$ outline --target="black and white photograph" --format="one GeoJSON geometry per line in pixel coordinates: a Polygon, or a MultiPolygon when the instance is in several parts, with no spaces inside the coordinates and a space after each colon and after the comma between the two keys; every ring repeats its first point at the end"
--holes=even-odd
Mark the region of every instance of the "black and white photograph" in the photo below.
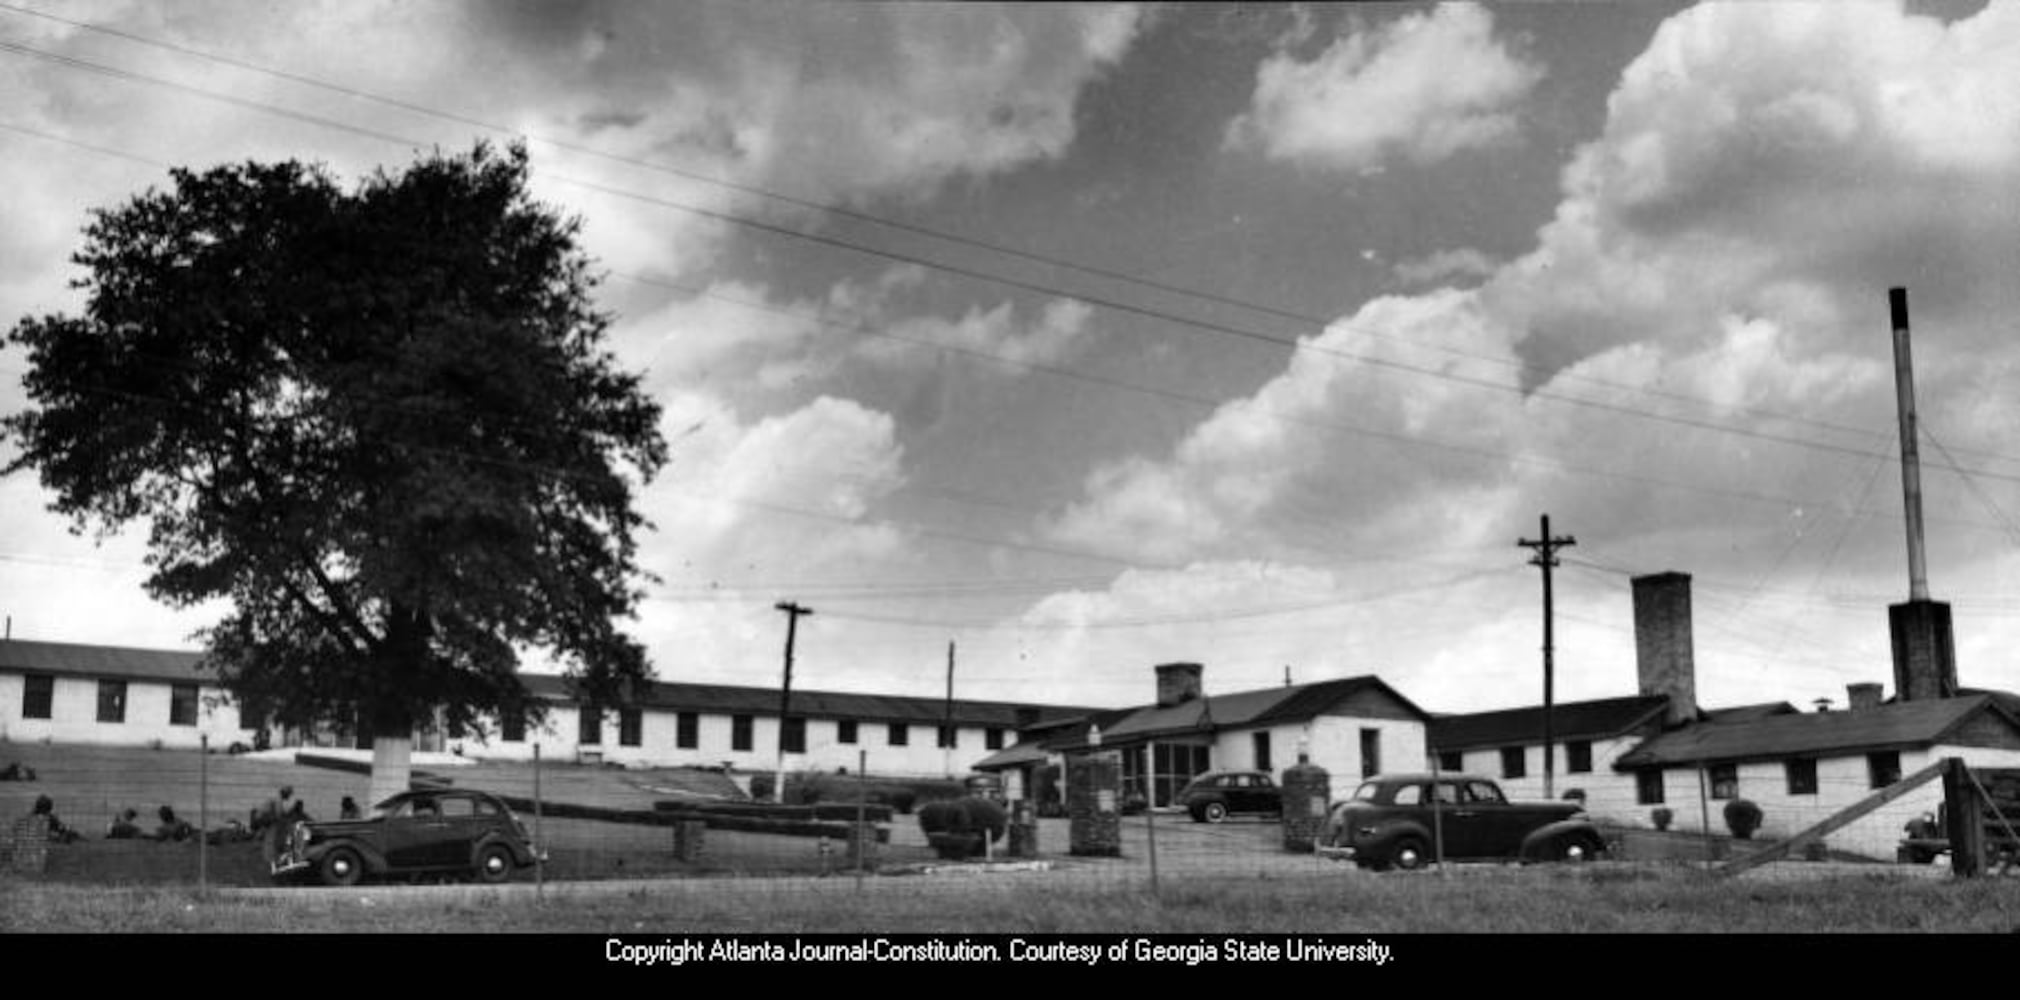
{"type": "Polygon", "coordinates": [[[831,963],[1433,968],[1445,935],[1608,936],[2020,933],[2020,1],[1077,3],[803,0],[0,0],[0,933],[293,934],[562,937],[569,968],[831,963]]]}

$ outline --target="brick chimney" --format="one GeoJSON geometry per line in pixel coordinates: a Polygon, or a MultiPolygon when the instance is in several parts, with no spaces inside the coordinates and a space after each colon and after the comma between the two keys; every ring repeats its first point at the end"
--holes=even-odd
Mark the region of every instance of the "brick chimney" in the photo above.
{"type": "Polygon", "coordinates": [[[1882,702],[1883,685],[1873,682],[1847,684],[1849,710],[1857,712],[1870,710],[1879,707],[1882,702]]]}
{"type": "Polygon", "coordinates": [[[1950,604],[1922,599],[1889,606],[1896,696],[1901,701],[1931,700],[1955,696],[1958,687],[1950,604]]]}
{"type": "Polygon", "coordinates": [[[1203,665],[1196,663],[1171,663],[1159,665],[1155,668],[1157,680],[1157,707],[1169,707],[1200,698],[1202,694],[1202,681],[1203,665]]]}
{"type": "Polygon", "coordinates": [[[1666,726],[1681,725],[1698,717],[1694,683],[1694,654],[1691,613],[1690,574],[1667,572],[1632,578],[1639,689],[1642,695],[1661,695],[1670,698],[1663,721],[1666,726]]]}

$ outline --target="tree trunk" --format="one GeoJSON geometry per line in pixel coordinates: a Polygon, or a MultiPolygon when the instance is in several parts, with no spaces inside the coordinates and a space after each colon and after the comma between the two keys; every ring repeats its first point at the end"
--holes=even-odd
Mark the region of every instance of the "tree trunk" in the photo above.
{"type": "Polygon", "coordinates": [[[369,801],[375,804],[394,794],[408,790],[411,779],[411,755],[413,742],[410,731],[403,735],[375,735],[374,739],[369,801]]]}
{"type": "Polygon", "coordinates": [[[373,756],[368,801],[375,804],[390,796],[408,790],[411,782],[411,758],[413,746],[413,724],[410,714],[401,706],[380,704],[367,714],[373,735],[373,756]]]}

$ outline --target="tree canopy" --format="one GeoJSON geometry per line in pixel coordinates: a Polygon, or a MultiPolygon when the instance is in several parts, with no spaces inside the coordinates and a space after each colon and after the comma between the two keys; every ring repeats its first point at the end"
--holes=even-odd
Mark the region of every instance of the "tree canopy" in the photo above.
{"type": "Polygon", "coordinates": [[[439,711],[451,734],[466,734],[484,714],[540,716],[518,677],[521,651],[543,648],[566,666],[585,697],[609,703],[651,673],[641,647],[620,630],[639,597],[634,492],[666,462],[657,406],[603,346],[609,318],[593,306],[594,274],[578,243],[579,223],[531,200],[525,149],[478,146],[467,155],[425,157],[398,174],[381,170],[346,192],[322,168],[291,162],[172,171],[172,186],[93,213],[75,262],[85,269],[83,314],[22,319],[7,339],[28,352],[28,407],[0,424],[21,450],[5,472],[33,468],[77,530],[149,522],[149,594],[178,607],[226,598],[231,610],[201,637],[228,688],[290,724],[358,721],[377,736],[403,736],[439,711]]]}

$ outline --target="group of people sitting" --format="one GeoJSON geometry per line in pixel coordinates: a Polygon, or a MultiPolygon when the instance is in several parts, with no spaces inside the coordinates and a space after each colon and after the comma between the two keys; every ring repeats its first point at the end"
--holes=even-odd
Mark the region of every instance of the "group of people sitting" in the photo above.
{"type": "Polygon", "coordinates": [[[143,839],[182,842],[196,835],[195,828],[188,822],[179,818],[171,807],[164,804],[157,811],[158,825],[151,831],[144,830],[137,821],[138,814],[135,809],[127,808],[113,818],[106,834],[106,839],[143,839]]]}
{"type": "MultiPolygon", "coordinates": [[[[303,802],[294,798],[292,788],[283,785],[277,798],[252,811],[250,826],[235,819],[228,820],[223,828],[203,833],[208,842],[213,844],[252,840],[264,835],[276,841],[296,824],[311,821],[303,802]]],[[[150,830],[141,825],[137,809],[125,808],[113,817],[104,835],[107,840],[138,839],[168,842],[181,842],[195,838],[199,833],[192,824],[178,817],[171,806],[164,804],[157,809],[157,824],[150,830]]],[[[70,843],[83,839],[83,834],[61,821],[54,811],[53,798],[42,794],[35,801],[31,815],[44,817],[49,841],[56,843],[70,843]]],[[[352,797],[345,795],[341,809],[342,818],[357,818],[361,812],[352,797]]]]}

